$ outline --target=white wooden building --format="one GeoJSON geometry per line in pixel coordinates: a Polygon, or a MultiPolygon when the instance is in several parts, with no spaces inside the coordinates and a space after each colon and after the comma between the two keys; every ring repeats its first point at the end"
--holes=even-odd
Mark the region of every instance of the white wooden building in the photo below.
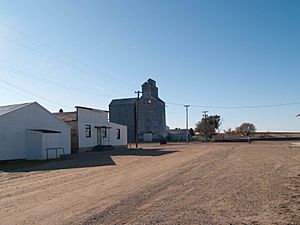
{"type": "Polygon", "coordinates": [[[55,113],[55,116],[63,121],[64,121],[72,126],[71,137],[72,135],[72,151],[77,152],[75,151],[81,150],[88,149],[92,148],[96,146],[106,146],[123,147],[121,148],[127,147],[127,126],[115,123],[109,122],[109,112],[107,111],[85,107],[80,106],[76,106],[76,112],[65,112],[55,113]]]}
{"type": "Polygon", "coordinates": [[[31,160],[35,159],[39,160],[44,159],[57,158],[63,154],[71,154],[71,126],[59,120],[46,109],[36,102],[32,103],[28,103],[4,106],[0,106],[0,160],[4,160],[27,159],[31,160]]]}

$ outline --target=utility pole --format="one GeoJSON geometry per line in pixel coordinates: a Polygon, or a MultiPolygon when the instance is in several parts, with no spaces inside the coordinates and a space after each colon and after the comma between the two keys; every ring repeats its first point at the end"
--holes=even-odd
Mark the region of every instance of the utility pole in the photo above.
{"type": "Polygon", "coordinates": [[[141,91],[135,91],[135,94],[137,94],[137,100],[135,106],[135,138],[136,148],[138,148],[138,118],[139,120],[138,115],[138,111],[139,107],[138,109],[140,94],[143,92],[141,91]]]}
{"type": "Polygon", "coordinates": [[[190,141],[188,139],[188,132],[189,134],[188,125],[188,108],[191,106],[189,105],[184,105],[184,106],[186,109],[186,142],[190,141]]]}
{"type": "Polygon", "coordinates": [[[205,142],[207,139],[207,118],[208,114],[207,116],[208,111],[202,111],[204,120],[204,124],[205,128],[204,126],[205,132],[205,142]]]}

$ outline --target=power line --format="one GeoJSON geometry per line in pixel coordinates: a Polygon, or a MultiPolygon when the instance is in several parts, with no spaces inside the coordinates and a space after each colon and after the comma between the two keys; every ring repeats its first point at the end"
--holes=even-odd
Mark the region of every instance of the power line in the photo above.
{"type": "Polygon", "coordinates": [[[167,105],[171,105],[184,106],[185,104],[180,103],[166,102],[167,105]]]}
{"type": "MultiPolygon", "coordinates": [[[[100,76],[104,79],[113,81],[131,88],[133,87],[125,82],[118,79],[112,75],[105,72],[101,71],[98,69],[89,65],[74,57],[69,55],[57,48],[53,47],[46,43],[39,40],[28,34],[2,22],[0,22],[0,25],[12,30],[17,33],[24,36],[34,42],[42,46],[58,53],[72,61],[80,64],[86,68],[90,69],[98,74],[102,74],[105,76],[100,76]],[[109,80],[107,76],[104,75],[109,75],[109,80]]],[[[19,43],[6,37],[3,36],[1,37],[16,44],[20,46],[39,53],[44,54],[37,50],[31,48],[25,45],[19,43]]],[[[74,66],[61,60],[56,58],[57,57],[49,56],[49,58],[55,59],[55,60],[68,66],[74,68],[74,66]]],[[[79,67],[75,67],[78,69],[86,73],[90,74],[90,72],[88,72],[79,67]]]]}
{"type": "MultiPolygon", "coordinates": [[[[31,35],[28,34],[10,25],[0,22],[0,26],[1,25],[19,34],[44,47],[56,52],[74,62],[76,62],[89,69],[99,74],[107,75],[108,73],[102,71],[85,63],[78,59],[64,52],[59,49],[39,40],[31,35]]],[[[191,107],[207,108],[228,109],[241,109],[262,108],[266,108],[286,106],[292,105],[296,105],[300,104],[300,100],[295,102],[281,103],[277,104],[257,105],[234,106],[207,105],[191,105],[191,107]]],[[[52,56],[48,56],[48,57],[74,69],[79,70],[87,74],[91,74],[90,71],[83,70],[82,68],[73,65],[62,60],[52,56]]],[[[2,38],[15,44],[40,54],[44,55],[45,53],[27,46],[23,44],[19,43],[4,36],[0,36],[2,38]]],[[[110,74],[110,77],[104,76],[100,76],[104,79],[114,81],[131,88],[133,86],[126,84],[127,83],[116,78],[110,74]]],[[[172,105],[184,106],[184,104],[178,103],[166,103],[172,105]]],[[[49,81],[52,82],[54,81],[49,81]]],[[[113,96],[108,96],[111,97],[113,96]]]]}
{"type": "Polygon", "coordinates": [[[237,106],[209,106],[195,105],[192,107],[199,107],[216,108],[233,109],[241,109],[258,108],[263,108],[278,107],[282,106],[295,105],[300,104],[300,101],[295,101],[297,102],[292,102],[282,103],[274,104],[258,105],[253,105],[237,106]]]}
{"type": "MultiPolygon", "coordinates": [[[[24,71],[18,68],[3,64],[0,64],[0,69],[8,71],[15,74],[39,81],[53,86],[74,91],[77,90],[81,92],[82,92],[99,96],[100,94],[101,93],[94,92],[68,83],[60,82],[44,78],[44,77],[30,73],[24,71]]],[[[210,108],[231,109],[240,109],[259,108],[263,108],[278,107],[283,106],[296,105],[300,104],[300,100],[295,102],[281,103],[277,104],[259,105],[234,106],[229,106],[207,105],[190,105],[191,107],[206,108],[210,108]]],[[[185,105],[181,103],[177,103],[167,102],[166,104],[170,105],[185,106],[185,105]]],[[[110,97],[114,97],[116,96],[101,94],[103,96],[110,97]]]]}
{"type": "Polygon", "coordinates": [[[0,64],[0,68],[1,70],[5,70],[9,72],[13,73],[17,75],[25,77],[41,82],[57,87],[70,90],[73,91],[78,91],[83,92],[86,94],[91,94],[99,96],[99,95],[109,97],[115,97],[111,95],[101,94],[90,90],[84,89],[86,88],[81,88],[75,85],[69,84],[71,83],[60,82],[44,78],[44,77],[30,73],[24,71],[15,67],[7,66],[9,65],[0,64]]]}
{"type": "MultiPolygon", "coordinates": [[[[296,105],[300,104],[300,101],[296,101],[294,102],[281,103],[275,104],[258,105],[254,105],[236,106],[228,106],[210,105],[191,105],[191,107],[202,108],[211,108],[228,109],[243,109],[260,108],[264,108],[279,107],[283,106],[296,105]]],[[[184,104],[178,103],[174,103],[168,102],[165,104],[171,105],[184,106],[184,104]]]]}
{"type": "MultiPolygon", "coordinates": [[[[52,55],[47,55],[47,58],[49,58],[58,62],[70,68],[71,68],[76,71],[79,71],[85,74],[90,75],[91,75],[91,72],[83,69],[81,67],[75,66],[56,57],[50,56],[52,55]]],[[[10,42],[16,45],[31,51],[37,53],[41,55],[45,55],[47,54],[43,52],[27,46],[23,44],[10,39],[2,35],[0,38],[1,38],[10,42]]],[[[108,76],[101,76],[101,78],[109,82],[110,82],[111,79],[108,78],[108,76]]],[[[123,81],[118,83],[124,85],[123,81]]],[[[96,78],[100,78],[98,77],[96,76],[96,78]]],[[[127,85],[124,86],[128,87],[127,85]]],[[[95,77],[94,75],[93,77],[95,77]]],[[[97,74],[98,76],[98,73],[97,74]]]]}
{"type": "MultiPolygon", "coordinates": [[[[60,106],[60,107],[62,106],[66,108],[70,108],[70,109],[73,107],[63,105],[57,102],[44,97],[38,95],[23,88],[15,85],[11,83],[0,78],[0,82],[3,82],[1,83],[9,86],[12,87],[18,91],[22,90],[21,91],[35,97],[36,98],[38,98],[49,104],[53,106],[60,106]]],[[[16,90],[14,93],[16,94],[16,90]]],[[[24,96],[23,94],[22,96],[24,96]]]]}
{"type": "Polygon", "coordinates": [[[9,91],[17,96],[21,96],[27,99],[29,97],[25,95],[20,92],[18,93],[14,90],[10,88],[9,88],[6,86],[0,83],[0,86],[4,89],[5,89],[9,91]]]}
{"type": "MultiPolygon", "coordinates": [[[[39,54],[42,55],[46,55],[46,53],[35,49],[27,46],[14,40],[12,40],[2,35],[0,38],[1,38],[14,44],[18,46],[26,49],[39,54]]],[[[47,57],[54,60],[58,62],[75,70],[76,71],[78,70],[85,73],[86,74],[90,74],[90,72],[82,69],[82,68],[75,66],[60,59],[52,56],[51,55],[47,55],[47,57]]]]}

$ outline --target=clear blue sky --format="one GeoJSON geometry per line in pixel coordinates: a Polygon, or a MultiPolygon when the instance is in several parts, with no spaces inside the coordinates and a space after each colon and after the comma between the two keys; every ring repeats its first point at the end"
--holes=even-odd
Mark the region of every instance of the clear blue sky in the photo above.
{"type": "MultiPolygon", "coordinates": [[[[25,0],[0,1],[0,105],[32,101],[38,101],[51,111],[66,110],[73,110],[75,105],[80,105],[107,109],[112,98],[135,97],[134,93],[146,79],[152,78],[157,81],[160,96],[167,104],[167,122],[170,127],[185,127],[185,108],[180,105],[172,105],[167,103],[190,104],[196,106],[236,106],[277,104],[300,101],[300,0],[266,0],[206,0],[189,1],[163,0],[123,0],[93,0],[25,0]]],[[[220,114],[223,119],[222,129],[234,128],[244,122],[253,122],[260,131],[300,131],[300,119],[295,116],[300,110],[300,104],[279,107],[236,109],[230,109],[206,107],[190,107],[190,128],[200,119],[203,110],[208,110],[210,114],[220,114]]]]}

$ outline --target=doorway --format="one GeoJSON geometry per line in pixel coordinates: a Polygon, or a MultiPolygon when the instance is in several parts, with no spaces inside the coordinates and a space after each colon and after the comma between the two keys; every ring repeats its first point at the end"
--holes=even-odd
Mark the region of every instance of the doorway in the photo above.
{"type": "Polygon", "coordinates": [[[103,146],[106,145],[110,145],[110,128],[112,127],[102,126],[100,127],[96,127],[97,129],[97,145],[103,146]]]}

